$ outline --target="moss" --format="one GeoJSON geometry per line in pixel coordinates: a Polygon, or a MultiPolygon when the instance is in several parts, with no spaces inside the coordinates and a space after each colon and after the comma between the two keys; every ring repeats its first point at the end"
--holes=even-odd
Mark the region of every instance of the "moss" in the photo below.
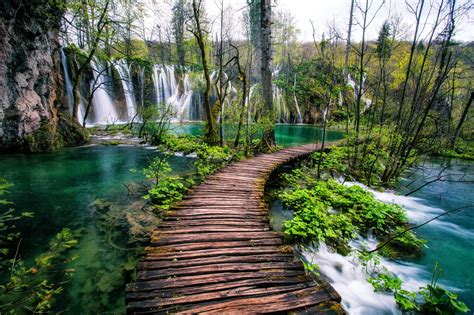
{"type": "Polygon", "coordinates": [[[20,148],[21,151],[32,152],[47,152],[54,151],[63,147],[85,143],[89,140],[88,132],[83,128],[69,116],[68,116],[59,112],[57,125],[47,120],[42,120],[40,128],[25,136],[22,141],[20,148]]]}

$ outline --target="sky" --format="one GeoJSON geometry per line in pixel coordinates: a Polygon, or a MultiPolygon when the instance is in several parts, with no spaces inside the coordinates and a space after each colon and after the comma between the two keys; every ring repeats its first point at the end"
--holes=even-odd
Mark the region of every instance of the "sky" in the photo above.
{"type": "MultiPolygon", "coordinates": [[[[347,34],[348,21],[351,0],[276,0],[276,5],[273,10],[282,10],[290,12],[294,17],[298,29],[300,30],[299,39],[303,41],[312,41],[312,28],[310,22],[311,19],[315,25],[317,38],[320,39],[323,32],[327,33],[328,25],[335,25],[341,34],[347,34]]],[[[376,39],[379,30],[384,20],[391,16],[400,16],[405,30],[405,37],[409,38],[414,24],[414,20],[413,15],[408,12],[406,8],[405,0],[386,0],[385,5],[381,8],[373,22],[368,29],[368,39],[376,39]]],[[[465,41],[474,41],[474,10],[471,10],[468,15],[461,20],[457,26],[455,39],[465,41]]],[[[218,15],[218,7],[215,0],[205,0],[206,9],[211,17],[218,15]]],[[[245,6],[246,0],[224,0],[225,5],[231,5],[234,9],[239,9],[245,6]]],[[[373,7],[372,12],[375,12],[377,8],[382,2],[382,0],[368,0],[373,2],[373,7]]],[[[360,39],[361,33],[355,25],[353,36],[354,40],[360,39]]],[[[406,0],[413,4],[417,2],[414,0],[406,0]]],[[[474,1],[470,0],[463,0],[472,4],[474,1]]],[[[436,0],[428,0],[427,3],[431,2],[436,0]]],[[[464,1],[458,0],[458,4],[464,1]]]]}

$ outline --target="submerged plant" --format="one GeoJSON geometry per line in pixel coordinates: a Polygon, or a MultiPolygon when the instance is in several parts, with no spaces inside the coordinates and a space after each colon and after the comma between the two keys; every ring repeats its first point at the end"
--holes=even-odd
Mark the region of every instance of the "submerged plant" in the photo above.
{"type": "Polygon", "coordinates": [[[11,204],[4,196],[12,185],[4,179],[0,179],[0,268],[0,314],[39,313],[48,312],[53,306],[56,297],[63,292],[64,278],[70,277],[75,270],[67,269],[66,265],[78,257],[67,257],[67,251],[77,244],[76,236],[70,229],[63,229],[50,242],[48,250],[36,258],[34,263],[28,264],[19,258],[21,241],[20,235],[16,229],[15,222],[33,215],[27,212],[16,214],[14,209],[10,208],[11,204]],[[9,250],[12,246],[16,247],[14,254],[9,250]]]}

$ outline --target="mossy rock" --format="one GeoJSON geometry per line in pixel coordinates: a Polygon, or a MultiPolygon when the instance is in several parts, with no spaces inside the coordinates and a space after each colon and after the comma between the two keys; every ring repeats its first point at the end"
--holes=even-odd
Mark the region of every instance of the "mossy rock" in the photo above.
{"type": "Polygon", "coordinates": [[[31,152],[47,152],[54,151],[63,147],[87,143],[89,139],[88,131],[83,128],[71,117],[62,113],[58,113],[58,121],[57,126],[50,121],[46,120],[41,121],[41,125],[40,128],[29,134],[24,137],[21,145],[22,151],[31,152]]]}

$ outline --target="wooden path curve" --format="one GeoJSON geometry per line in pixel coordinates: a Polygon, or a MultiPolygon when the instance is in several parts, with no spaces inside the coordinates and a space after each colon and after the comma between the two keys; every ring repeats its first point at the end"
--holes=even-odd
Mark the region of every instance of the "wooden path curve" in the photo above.
{"type": "Polygon", "coordinates": [[[209,177],[186,196],[154,232],[144,260],[139,264],[137,282],[127,286],[126,297],[128,314],[161,313],[265,313],[299,311],[312,314],[325,313],[338,313],[340,297],[330,285],[305,273],[302,263],[295,259],[292,247],[284,244],[282,233],[272,231],[268,219],[268,210],[263,200],[265,182],[272,171],[280,165],[313,152],[318,146],[312,144],[285,149],[271,154],[265,154],[235,163],[222,169],[209,177]]]}

